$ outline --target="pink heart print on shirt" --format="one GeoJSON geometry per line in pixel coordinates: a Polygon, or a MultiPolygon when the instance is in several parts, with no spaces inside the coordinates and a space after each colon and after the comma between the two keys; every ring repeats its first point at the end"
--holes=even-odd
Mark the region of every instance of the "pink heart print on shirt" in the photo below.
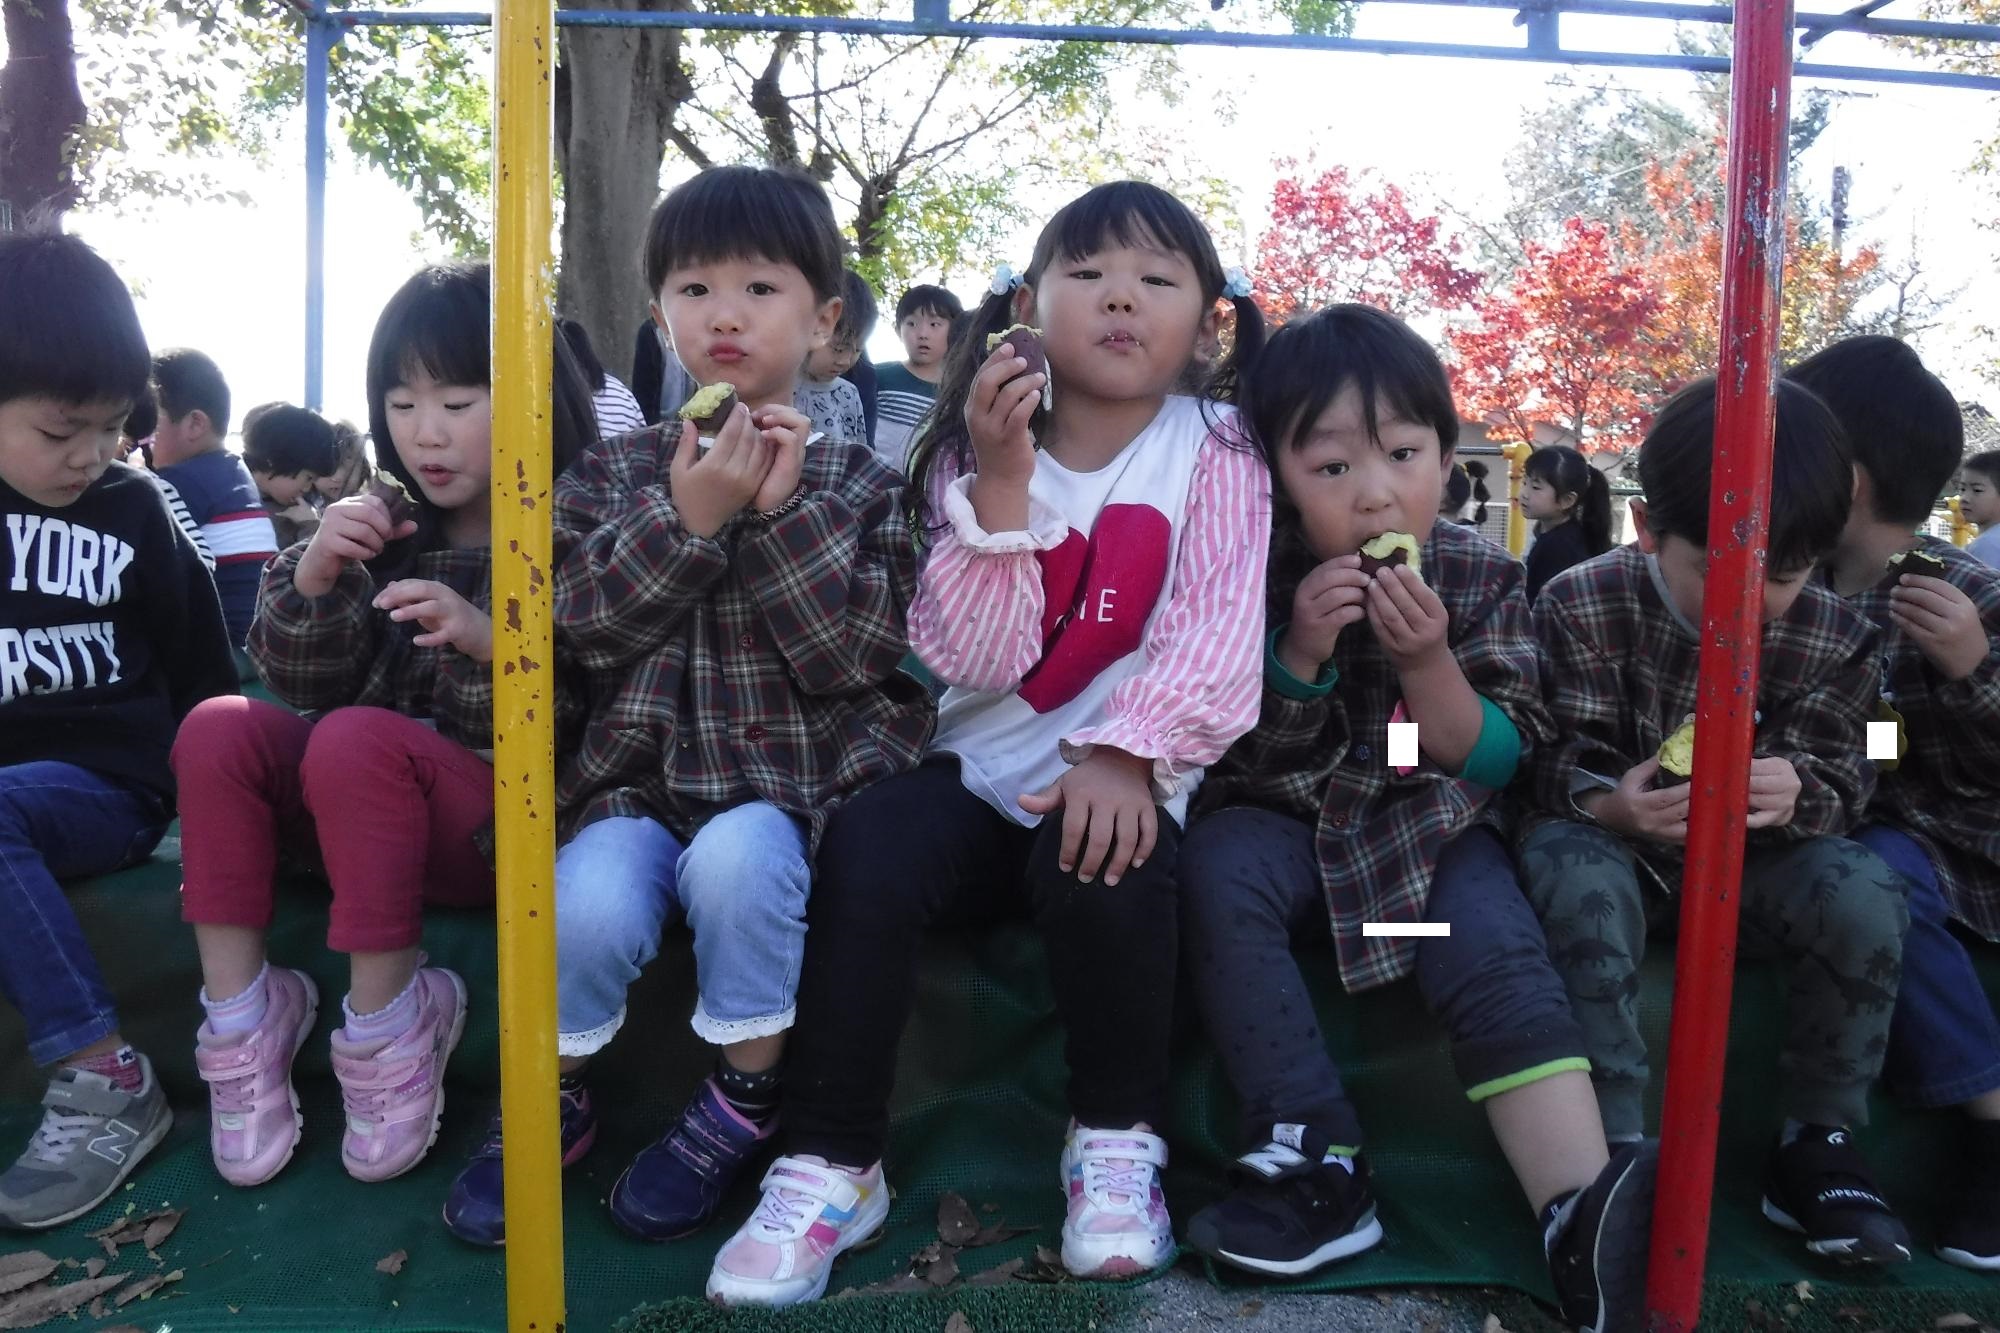
{"type": "Polygon", "coordinates": [[[1144,629],[1165,583],[1172,528],[1164,513],[1144,504],[1106,505],[1087,541],[1073,529],[1058,548],[1038,553],[1045,597],[1042,658],[1024,678],[1018,694],[1037,714],[1046,714],[1074,700],[1103,670],[1140,647],[1144,629]]]}

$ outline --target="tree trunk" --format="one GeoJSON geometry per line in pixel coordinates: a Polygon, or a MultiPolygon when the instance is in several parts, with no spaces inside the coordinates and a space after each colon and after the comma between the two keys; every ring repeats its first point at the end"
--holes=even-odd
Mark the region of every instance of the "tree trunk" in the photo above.
{"type": "Polygon", "coordinates": [[[86,111],[78,81],[67,0],[6,0],[0,2],[8,50],[7,64],[0,71],[0,200],[11,217],[11,228],[21,231],[59,231],[63,216],[80,198],[73,170],[73,139],[84,124],[86,111]]]}
{"type": "MultiPolygon", "coordinates": [[[[556,148],[564,186],[558,304],[563,314],[581,321],[605,366],[629,379],[636,331],[654,294],[646,291],[641,266],[646,223],[659,192],[660,167],[679,107],[693,98],[693,86],[681,63],[681,33],[672,29],[563,28],[560,32],[556,148]]],[[[561,8],[679,11],[691,7],[686,0],[561,0],[561,8]]]]}

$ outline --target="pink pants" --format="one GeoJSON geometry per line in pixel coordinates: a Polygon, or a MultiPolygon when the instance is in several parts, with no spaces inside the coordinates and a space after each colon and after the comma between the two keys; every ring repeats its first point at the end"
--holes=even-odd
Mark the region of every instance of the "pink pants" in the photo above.
{"type": "Polygon", "coordinates": [[[390,952],[418,946],[424,903],[480,907],[494,901],[494,874],[472,839],[493,814],[493,770],[480,757],[421,723],[382,708],[354,707],[335,710],[314,723],[273,705],[242,697],[217,697],[199,704],[181,725],[172,753],[182,825],[182,917],[190,923],[268,928],[273,918],[275,876],[280,846],[316,846],[332,887],[328,945],[338,952],[390,952]]]}

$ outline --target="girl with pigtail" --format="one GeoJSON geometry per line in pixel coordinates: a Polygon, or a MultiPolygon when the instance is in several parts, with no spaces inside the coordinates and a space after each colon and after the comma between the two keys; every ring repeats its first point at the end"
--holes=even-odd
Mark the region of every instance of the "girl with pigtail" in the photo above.
{"type": "Polygon", "coordinates": [[[1525,461],[1519,504],[1525,517],[1535,522],[1536,539],[1525,557],[1527,597],[1534,601],[1543,585],[1563,570],[1602,554],[1612,548],[1611,503],[1607,478],[1575,448],[1557,445],[1538,449],[1525,461]]]}

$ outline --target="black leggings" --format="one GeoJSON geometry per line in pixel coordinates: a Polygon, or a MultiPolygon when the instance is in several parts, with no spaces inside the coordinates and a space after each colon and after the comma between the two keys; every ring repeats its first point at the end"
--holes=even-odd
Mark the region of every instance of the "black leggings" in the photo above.
{"type": "Polygon", "coordinates": [[[1180,829],[1161,811],[1157,847],[1142,869],[1129,870],[1115,887],[1060,871],[1061,814],[1032,829],[1013,824],[962,787],[956,760],[945,758],[867,789],[835,812],[819,849],[795,1027],[789,1039],[784,1113],[791,1153],[816,1154],[842,1166],[863,1167],[883,1157],[898,1042],[910,1007],[925,927],[951,917],[1031,914],[1045,941],[1058,1012],[1066,1025],[1070,1110],[1080,1124],[1101,1129],[1160,1123],[1166,1097],[1178,933],[1174,878],[1180,829]]]}

